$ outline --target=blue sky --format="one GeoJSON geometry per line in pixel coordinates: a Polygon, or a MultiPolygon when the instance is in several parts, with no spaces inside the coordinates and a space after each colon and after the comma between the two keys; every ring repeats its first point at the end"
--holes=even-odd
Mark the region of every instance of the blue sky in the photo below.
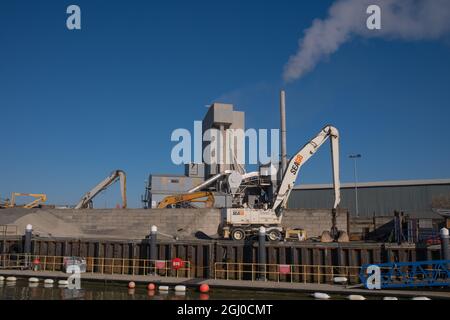
{"type": "MultiPolygon", "coordinates": [[[[285,88],[287,96],[288,151],[291,155],[329,122],[341,131],[341,177],[344,182],[353,181],[353,166],[347,155],[354,152],[362,153],[358,171],[361,181],[450,178],[450,154],[448,136],[450,89],[450,47],[447,41],[427,41],[415,42],[355,38],[301,79],[288,84],[282,82],[283,68],[290,56],[296,52],[299,39],[315,18],[324,18],[332,1],[109,1],[16,1],[0,2],[0,134],[2,142],[0,161],[0,196],[5,197],[14,192],[48,193],[49,203],[75,204],[81,196],[115,168],[127,171],[129,204],[138,208],[145,181],[150,173],[182,173],[184,169],[171,164],[170,153],[175,143],[170,141],[171,132],[177,128],[193,129],[193,121],[202,119],[206,111],[205,105],[215,101],[235,104],[235,108],[246,112],[246,127],[275,128],[279,127],[278,104],[279,89],[285,88]],[[66,7],[71,4],[80,5],[82,13],[82,31],[69,31],[66,27],[66,7]]],[[[331,181],[329,150],[326,146],[304,168],[297,183],[322,183],[331,181]]],[[[96,207],[113,206],[120,200],[117,184],[96,200],[96,207]]]]}

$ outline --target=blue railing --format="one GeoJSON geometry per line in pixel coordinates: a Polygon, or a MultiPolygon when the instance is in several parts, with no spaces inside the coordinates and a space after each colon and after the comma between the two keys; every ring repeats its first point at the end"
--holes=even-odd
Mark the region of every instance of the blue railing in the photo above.
{"type": "Polygon", "coordinates": [[[433,260],[431,261],[409,262],[400,262],[376,264],[367,264],[362,266],[360,272],[360,279],[367,289],[368,285],[368,280],[371,281],[375,279],[373,271],[371,274],[367,274],[367,269],[371,266],[375,266],[379,267],[379,277],[381,289],[390,288],[432,287],[441,286],[450,286],[450,260],[433,260]]]}

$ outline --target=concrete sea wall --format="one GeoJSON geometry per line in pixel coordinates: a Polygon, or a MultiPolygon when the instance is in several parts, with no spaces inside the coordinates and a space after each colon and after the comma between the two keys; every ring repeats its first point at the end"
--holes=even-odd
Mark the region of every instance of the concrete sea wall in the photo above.
{"type": "MultiPolygon", "coordinates": [[[[142,239],[149,234],[152,225],[156,225],[161,233],[172,235],[177,235],[181,238],[193,238],[198,231],[213,237],[216,236],[221,217],[220,210],[216,209],[94,209],[87,210],[61,209],[38,209],[34,210],[18,209],[5,209],[0,211],[0,224],[17,225],[20,233],[27,224],[32,224],[35,234],[42,236],[91,238],[96,237],[122,239],[142,239]]],[[[305,229],[309,237],[319,236],[325,230],[331,230],[331,210],[318,209],[298,210],[285,210],[283,221],[284,227],[297,227],[305,229]]],[[[338,229],[347,231],[347,216],[345,211],[339,211],[337,217],[338,229]]]]}

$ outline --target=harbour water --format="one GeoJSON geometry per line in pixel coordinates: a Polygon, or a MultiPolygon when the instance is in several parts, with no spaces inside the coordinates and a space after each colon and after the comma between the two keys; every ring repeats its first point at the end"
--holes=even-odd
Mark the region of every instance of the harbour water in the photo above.
{"type": "MultiPolygon", "coordinates": [[[[228,300],[303,300],[314,299],[309,293],[289,293],[266,291],[234,290],[214,289],[207,294],[200,293],[192,289],[188,289],[185,293],[181,293],[170,290],[167,292],[153,291],[149,291],[143,286],[138,286],[134,289],[128,289],[125,283],[104,283],[100,282],[84,281],[80,290],[70,289],[64,286],[52,285],[47,285],[42,282],[38,283],[29,283],[24,279],[18,279],[18,282],[0,282],[0,300],[217,300],[219,299],[228,300]]],[[[346,297],[337,295],[331,295],[333,300],[340,299],[346,299],[346,297]]]]}

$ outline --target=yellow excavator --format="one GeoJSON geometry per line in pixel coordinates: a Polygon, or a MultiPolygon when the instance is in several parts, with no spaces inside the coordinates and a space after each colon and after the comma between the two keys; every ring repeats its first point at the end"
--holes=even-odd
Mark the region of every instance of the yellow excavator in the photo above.
{"type": "Polygon", "coordinates": [[[19,193],[13,192],[15,193],[12,193],[10,202],[5,202],[2,206],[5,208],[12,208],[16,207],[16,197],[22,196],[27,197],[32,197],[36,199],[33,201],[20,207],[22,207],[28,209],[35,208],[39,206],[43,203],[46,202],[47,198],[46,194],[41,194],[23,193],[19,193]]]}
{"type": "Polygon", "coordinates": [[[158,204],[157,208],[181,207],[185,208],[186,207],[195,207],[190,205],[192,203],[204,203],[205,208],[209,208],[213,207],[215,201],[213,193],[209,192],[194,192],[192,193],[181,194],[175,195],[167,196],[158,204]]]}

